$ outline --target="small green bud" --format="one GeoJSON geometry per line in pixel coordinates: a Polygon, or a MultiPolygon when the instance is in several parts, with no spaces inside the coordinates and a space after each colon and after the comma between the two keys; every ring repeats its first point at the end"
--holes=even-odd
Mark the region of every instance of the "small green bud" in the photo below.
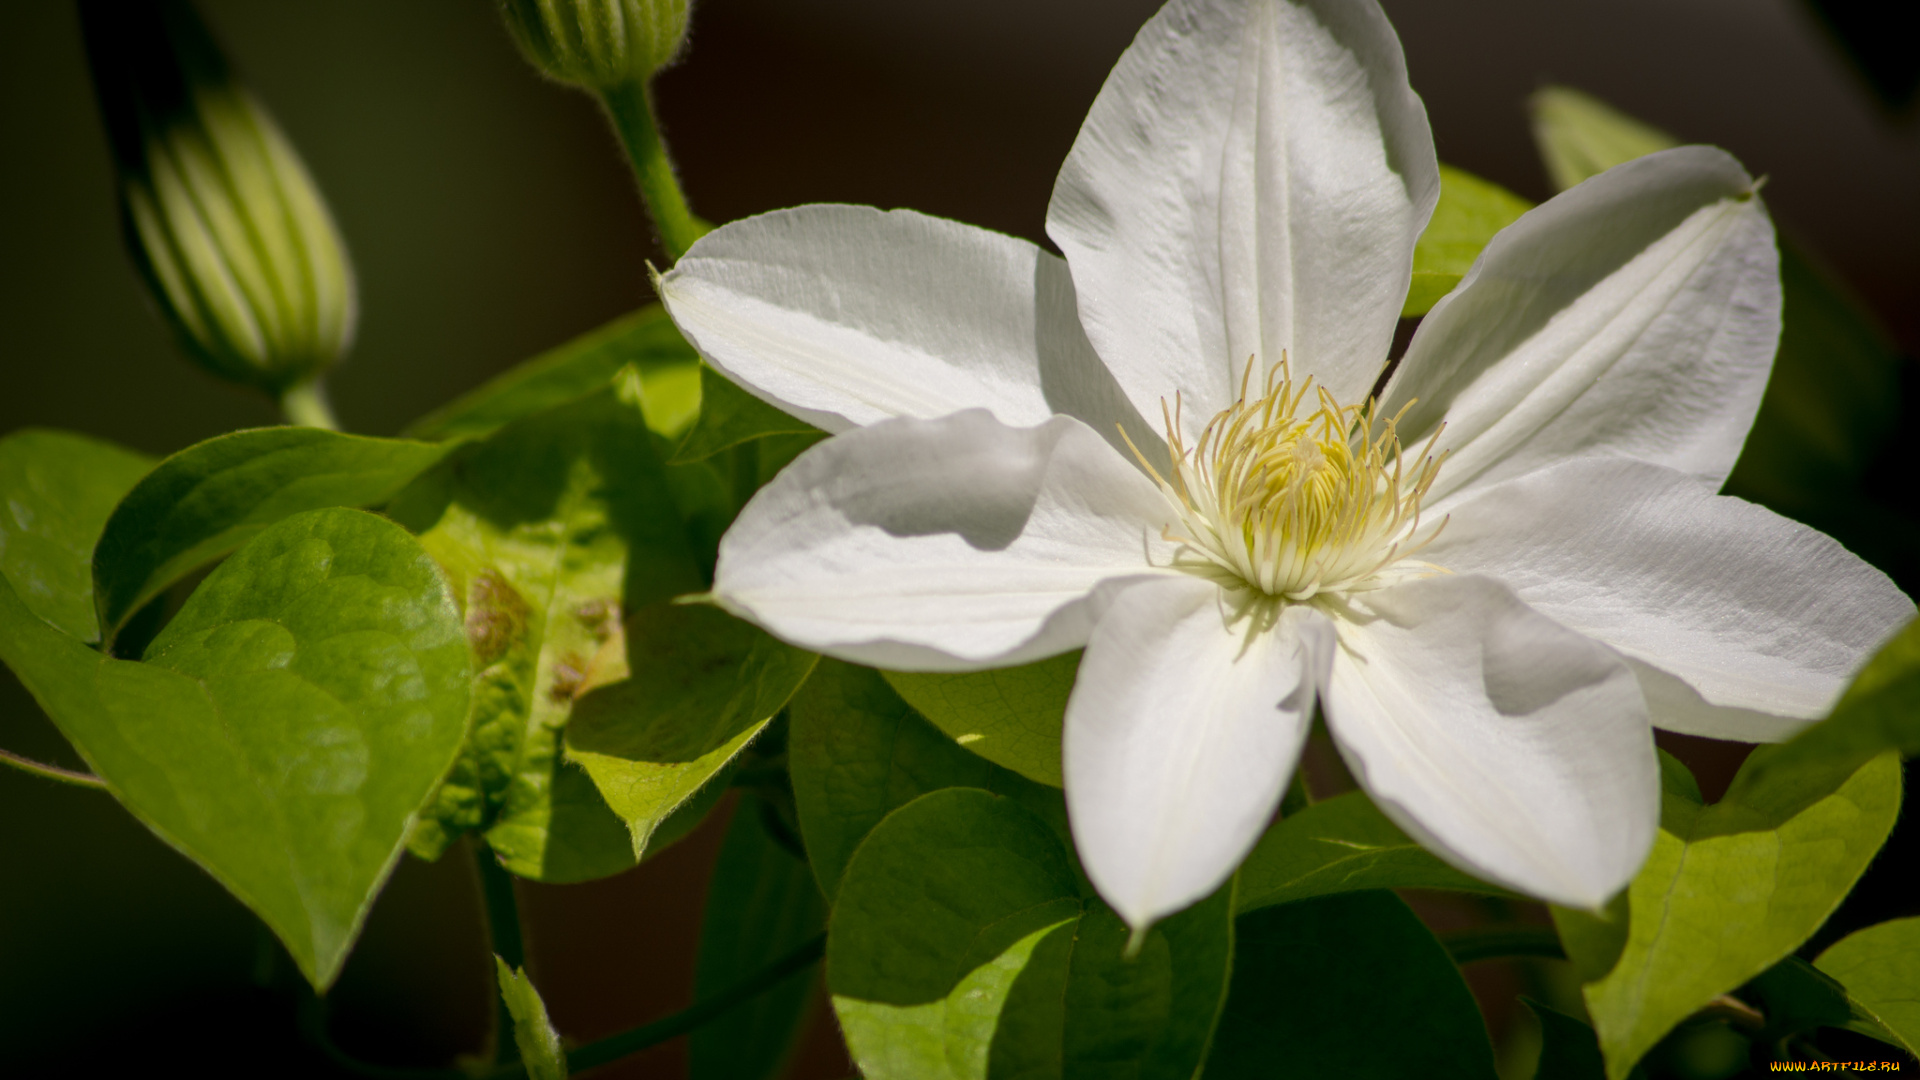
{"type": "Polygon", "coordinates": [[[300,157],[258,101],[237,81],[204,24],[185,0],[80,0],[80,14],[90,64],[118,175],[123,223],[135,263],[189,352],[217,374],[278,395],[311,381],[340,358],[352,342],[357,306],[352,270],[339,233],[300,157]]]}
{"type": "Polygon", "coordinates": [[[644,81],[675,58],[685,38],[689,0],[502,0],[502,14],[516,42],[531,63],[553,79],[603,91],[630,81],[644,81]]]}

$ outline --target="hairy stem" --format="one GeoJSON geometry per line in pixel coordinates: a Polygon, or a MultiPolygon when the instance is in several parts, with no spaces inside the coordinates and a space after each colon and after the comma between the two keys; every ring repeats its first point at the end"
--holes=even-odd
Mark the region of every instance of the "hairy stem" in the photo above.
{"type": "Polygon", "coordinates": [[[602,92],[602,99],[631,162],[641,194],[669,258],[677,261],[707,228],[693,216],[678,181],[670,156],[658,130],[650,88],[646,80],[633,80],[602,92]]]}
{"type": "Polygon", "coordinates": [[[101,790],[106,790],[107,786],[103,780],[92,774],[68,769],[36,761],[0,748],[0,762],[25,772],[70,785],[101,790]]]}

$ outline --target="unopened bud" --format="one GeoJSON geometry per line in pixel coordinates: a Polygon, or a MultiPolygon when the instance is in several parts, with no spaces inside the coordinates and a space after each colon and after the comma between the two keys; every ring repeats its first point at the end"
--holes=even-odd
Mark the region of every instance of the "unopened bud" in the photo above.
{"type": "Polygon", "coordinates": [[[684,41],[689,0],[502,0],[502,11],[509,30],[528,60],[547,75],[560,81],[601,90],[632,81],[644,81],[674,58],[684,41]]]}
{"type": "Polygon", "coordinates": [[[123,220],[134,261],[189,352],[218,374],[277,394],[311,379],[340,358],[351,343],[356,317],[355,284],[342,240],[300,157],[258,101],[237,81],[204,24],[185,0],[82,0],[80,8],[88,55],[118,174],[123,220]]]}

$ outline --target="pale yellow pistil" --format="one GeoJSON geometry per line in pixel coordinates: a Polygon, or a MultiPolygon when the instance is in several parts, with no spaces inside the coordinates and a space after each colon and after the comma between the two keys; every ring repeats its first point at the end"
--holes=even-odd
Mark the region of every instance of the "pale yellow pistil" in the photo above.
{"type": "Polygon", "coordinates": [[[1170,479],[1148,466],[1179,518],[1164,538],[1181,545],[1183,557],[1175,565],[1282,600],[1300,603],[1324,595],[1365,591],[1440,569],[1411,559],[1438,535],[1444,520],[1422,531],[1419,502],[1436,477],[1445,454],[1433,456],[1431,438],[1414,466],[1405,467],[1396,429],[1399,416],[1376,423],[1368,406],[1343,406],[1309,378],[1295,387],[1286,358],[1266,376],[1264,396],[1248,401],[1253,361],[1249,362],[1240,398],[1210,421],[1190,450],[1182,435],[1177,399],[1172,410],[1163,402],[1172,466],[1170,479]],[[1318,407],[1300,415],[1311,389],[1318,407]]]}

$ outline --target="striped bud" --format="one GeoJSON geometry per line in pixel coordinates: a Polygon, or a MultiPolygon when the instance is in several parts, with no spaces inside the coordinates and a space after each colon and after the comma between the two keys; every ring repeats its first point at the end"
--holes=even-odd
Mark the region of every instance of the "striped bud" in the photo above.
{"type": "Polygon", "coordinates": [[[556,80],[602,91],[632,81],[644,81],[674,58],[684,41],[689,0],[502,0],[502,13],[512,35],[528,60],[544,73],[556,80]]]}
{"type": "Polygon", "coordinates": [[[123,223],[134,260],[167,318],[191,354],[218,375],[279,395],[335,364],[351,344],[356,318],[355,284],[344,245],[314,183],[293,147],[257,100],[237,81],[208,30],[185,0],[81,0],[80,9],[88,56],[118,175],[123,223]]]}

